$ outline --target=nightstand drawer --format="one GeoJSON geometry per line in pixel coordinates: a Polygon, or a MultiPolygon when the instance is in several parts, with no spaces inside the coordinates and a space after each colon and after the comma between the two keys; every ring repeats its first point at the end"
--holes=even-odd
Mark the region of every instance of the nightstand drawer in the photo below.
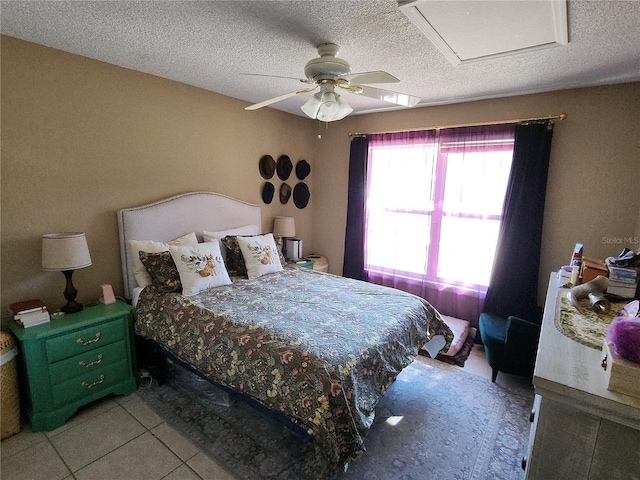
{"type": "Polygon", "coordinates": [[[117,320],[76,331],[72,333],[49,339],[46,342],[46,350],[48,362],[51,363],[89,351],[117,341],[123,339],[125,335],[125,317],[117,320]]]}
{"type": "Polygon", "coordinates": [[[50,380],[52,386],[97,370],[127,358],[128,356],[126,344],[124,340],[122,340],[81,354],[55,363],[50,365],[50,380]]]}
{"type": "Polygon", "coordinates": [[[119,362],[85,374],[52,387],[53,402],[55,406],[60,407],[76,399],[97,393],[125,379],[129,375],[128,364],[128,359],[124,358],[119,362]]]}

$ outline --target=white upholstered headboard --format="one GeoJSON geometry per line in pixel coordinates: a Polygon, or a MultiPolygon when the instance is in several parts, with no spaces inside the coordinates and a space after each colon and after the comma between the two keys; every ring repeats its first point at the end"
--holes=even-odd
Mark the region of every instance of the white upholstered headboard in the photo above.
{"type": "Polygon", "coordinates": [[[138,207],[119,210],[117,214],[120,240],[120,248],[125,297],[131,300],[133,290],[137,285],[129,264],[129,240],[143,240],[168,241],[185,234],[194,231],[201,242],[203,231],[219,231],[247,225],[257,225],[261,230],[261,206],[248,203],[216,193],[208,192],[190,192],[138,207]]]}

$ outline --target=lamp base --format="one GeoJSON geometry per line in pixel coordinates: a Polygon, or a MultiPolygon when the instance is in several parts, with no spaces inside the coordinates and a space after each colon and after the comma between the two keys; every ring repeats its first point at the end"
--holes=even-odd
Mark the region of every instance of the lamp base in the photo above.
{"type": "Polygon", "coordinates": [[[75,301],[77,295],[77,291],[74,286],[72,282],[72,278],[73,270],[67,270],[62,272],[64,273],[66,280],[66,288],[64,292],[64,295],[67,300],[67,304],[61,309],[66,314],[76,313],[83,310],[83,305],[75,301]]]}
{"type": "Polygon", "coordinates": [[[70,301],[64,306],[60,309],[66,314],[70,314],[79,312],[83,310],[83,305],[79,303],[74,301],[70,301]]]}

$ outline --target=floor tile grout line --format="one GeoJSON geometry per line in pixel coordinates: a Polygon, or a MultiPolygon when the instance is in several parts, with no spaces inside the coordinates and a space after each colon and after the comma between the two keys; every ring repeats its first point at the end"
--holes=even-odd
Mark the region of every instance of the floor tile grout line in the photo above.
{"type": "Polygon", "coordinates": [[[120,445],[107,452],[85,465],[72,472],[75,478],[75,474],[79,472],[83,469],[102,459],[120,448],[121,448],[135,440],[145,434],[150,432],[146,430],[126,441],[120,445]]]}
{"type": "MultiPolygon", "coordinates": [[[[169,472],[159,480],[163,480],[165,479],[174,472],[183,466],[187,467],[191,472],[195,474],[197,478],[203,480],[203,477],[201,476],[189,465],[185,461],[169,472]]],[[[189,460],[191,460],[192,456],[189,460]]]]}
{"type": "MultiPolygon", "coordinates": [[[[4,460],[12,457],[16,455],[25,451],[26,450],[47,440],[47,436],[43,434],[40,440],[34,442],[29,444],[7,456],[5,454],[1,454],[0,457],[4,460]]],[[[14,435],[18,435],[23,432],[23,427],[21,425],[21,430],[14,435]]],[[[3,442],[8,441],[11,437],[6,438],[3,442]]],[[[2,450],[0,442],[0,454],[2,450]]],[[[39,433],[37,432],[31,432],[34,433],[39,433]]]]}
{"type": "Polygon", "coordinates": [[[184,460],[165,442],[152,431],[152,429],[149,429],[149,433],[150,433],[168,449],[178,457],[184,464],[193,458],[202,451],[199,448],[186,438],[178,431],[173,428],[170,424],[163,420],[161,423],[153,427],[154,429],[164,424],[168,427],[172,429],[177,434],[186,441],[192,445],[198,450],[195,454],[184,460]]]}
{"type": "MultiPolygon", "coordinates": [[[[75,476],[73,471],[71,468],[62,456],[56,447],[51,440],[51,438],[45,435],[45,437],[56,454],[60,460],[67,469],[71,476],[75,479],[75,476]]],[[[64,479],[68,478],[69,475],[65,475],[64,479]]]]}
{"type": "MultiPolygon", "coordinates": [[[[94,415],[87,418],[76,419],[77,424],[75,424],[57,433],[49,435],[48,434],[57,429],[57,428],[49,432],[44,432],[45,436],[50,439],[55,437],[71,429],[83,424],[92,419],[115,408],[120,405],[115,401],[114,404],[109,408],[99,413],[94,415]]],[[[68,422],[72,419],[72,417],[78,413],[77,409],[72,416],[67,419],[63,425],[59,427],[66,426],[68,422]]],[[[87,411],[91,410],[92,408],[96,408],[96,406],[91,406],[87,411]]]]}
{"type": "MultiPolygon", "coordinates": [[[[116,406],[121,408],[139,424],[143,427],[144,431],[105,453],[99,457],[95,459],[89,463],[81,467],[74,471],[65,463],[69,470],[75,477],[75,473],[90,465],[121,447],[129,443],[135,439],[148,432],[150,433],[148,428],[133,415],[124,408],[121,404],[116,404],[116,406]]],[[[86,422],[87,420],[94,419],[114,409],[110,408],[103,412],[79,423],[75,425],[61,433],[63,433],[69,430],[73,429],[86,422]]],[[[62,457],[56,448],[56,452],[62,459],[62,457]]]]}

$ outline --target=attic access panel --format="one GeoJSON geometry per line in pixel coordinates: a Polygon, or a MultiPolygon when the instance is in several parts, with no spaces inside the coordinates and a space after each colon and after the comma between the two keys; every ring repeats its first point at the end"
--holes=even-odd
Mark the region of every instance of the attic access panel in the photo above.
{"type": "Polygon", "coordinates": [[[454,65],[469,63],[536,50],[566,45],[568,41],[567,15],[566,0],[504,1],[468,1],[401,0],[398,5],[400,9],[429,39],[445,56],[454,65]]]}

